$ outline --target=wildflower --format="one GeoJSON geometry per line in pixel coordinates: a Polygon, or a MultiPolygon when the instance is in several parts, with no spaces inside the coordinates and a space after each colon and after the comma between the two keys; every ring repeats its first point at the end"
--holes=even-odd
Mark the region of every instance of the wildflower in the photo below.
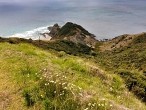
{"type": "Polygon", "coordinates": [[[42,77],[39,78],[42,79],[42,77]]]}
{"type": "Polygon", "coordinates": [[[53,92],[56,93],[56,91],[53,92]]]}
{"type": "Polygon", "coordinates": [[[60,94],[61,97],[63,94],[60,94]]]}
{"type": "Polygon", "coordinates": [[[38,75],[38,73],[35,73],[35,75],[38,75]]]}
{"type": "Polygon", "coordinates": [[[120,96],[117,97],[120,98],[120,96]]]}
{"type": "Polygon", "coordinates": [[[49,82],[54,83],[53,79],[52,81],[49,82]]]}
{"type": "Polygon", "coordinates": [[[101,104],[101,106],[104,106],[104,104],[101,104]]]}
{"type": "Polygon", "coordinates": [[[78,94],[82,97],[83,97],[83,94],[81,93],[78,94]]]}
{"type": "Polygon", "coordinates": [[[91,105],[93,106],[93,107],[97,104],[95,103],[91,105]]]}
{"type": "Polygon", "coordinates": [[[62,85],[65,85],[67,83],[62,83],[62,85]]]}
{"type": "Polygon", "coordinates": [[[46,82],[45,85],[46,86],[47,86],[46,82]]]}
{"type": "Polygon", "coordinates": [[[103,99],[100,99],[104,101],[105,101],[104,97],[103,99]]]}
{"type": "Polygon", "coordinates": [[[68,77],[64,76],[62,77],[66,79],[68,77]]]}
{"type": "Polygon", "coordinates": [[[114,105],[110,104],[110,108],[111,107],[114,105]]]}
{"type": "Polygon", "coordinates": [[[110,91],[113,91],[113,88],[111,86],[110,91]]]}
{"type": "Polygon", "coordinates": [[[26,76],[29,77],[29,74],[26,76]]]}
{"type": "Polygon", "coordinates": [[[101,106],[101,104],[98,104],[98,106],[101,106]]]}
{"type": "Polygon", "coordinates": [[[83,88],[79,87],[77,87],[81,90],[83,88]]]}
{"type": "Polygon", "coordinates": [[[40,96],[43,97],[43,95],[40,96]]]}
{"type": "Polygon", "coordinates": [[[64,89],[67,89],[67,87],[64,87],[64,89]]]}
{"type": "Polygon", "coordinates": [[[86,110],[88,110],[88,108],[83,109],[86,110]]]}
{"type": "Polygon", "coordinates": [[[91,106],[91,103],[88,103],[88,106],[91,106]]]}

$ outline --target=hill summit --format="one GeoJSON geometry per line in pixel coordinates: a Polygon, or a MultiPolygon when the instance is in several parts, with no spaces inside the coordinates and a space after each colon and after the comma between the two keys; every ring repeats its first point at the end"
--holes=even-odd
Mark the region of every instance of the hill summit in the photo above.
{"type": "Polygon", "coordinates": [[[50,35],[52,37],[51,40],[66,40],[71,41],[77,44],[79,43],[85,45],[90,46],[88,47],[94,48],[96,44],[97,39],[96,41],[95,37],[96,36],[90,33],[85,29],[81,26],[80,25],[69,22],[68,22],[63,26],[61,27],[57,24],[56,24],[52,27],[47,28],[50,30],[49,36],[50,35]]]}
{"type": "Polygon", "coordinates": [[[102,51],[108,50],[112,50],[123,47],[128,47],[139,44],[145,44],[146,42],[146,32],[141,32],[143,33],[135,34],[126,34],[118,36],[112,39],[105,42],[104,43],[101,47],[100,47],[102,51]]]}

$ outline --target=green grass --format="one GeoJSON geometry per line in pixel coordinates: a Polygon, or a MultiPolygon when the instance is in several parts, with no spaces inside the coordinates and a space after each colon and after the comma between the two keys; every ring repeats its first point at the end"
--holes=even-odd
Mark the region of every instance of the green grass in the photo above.
{"type": "Polygon", "coordinates": [[[146,110],[146,105],[138,99],[127,89],[123,79],[117,74],[109,73],[111,72],[101,70],[99,66],[92,60],[89,60],[84,57],[75,56],[67,54],[64,52],[59,52],[52,50],[45,50],[26,43],[13,44],[7,43],[0,43],[0,85],[1,83],[0,90],[0,109],[9,110],[19,110],[17,109],[27,110],[62,110],[116,110],[122,107],[138,110],[146,110]]]}

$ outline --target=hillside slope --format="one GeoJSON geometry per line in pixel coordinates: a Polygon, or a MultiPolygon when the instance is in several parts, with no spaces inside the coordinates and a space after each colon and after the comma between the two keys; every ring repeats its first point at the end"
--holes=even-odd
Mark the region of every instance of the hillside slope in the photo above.
{"type": "Polygon", "coordinates": [[[0,79],[0,109],[5,110],[51,110],[84,110],[146,110],[146,105],[139,100],[131,93],[127,89],[122,78],[118,77],[120,76],[103,70],[91,59],[84,57],[69,55],[64,52],[58,52],[50,49],[46,50],[39,48],[27,43],[12,44],[10,43],[4,42],[0,44],[0,79]]]}
{"type": "Polygon", "coordinates": [[[117,37],[112,40],[106,42],[102,42],[98,47],[98,50],[100,50],[96,57],[96,62],[102,66],[104,68],[109,71],[112,71],[112,73],[115,73],[119,75],[124,79],[128,89],[132,92],[141,100],[145,102],[146,102],[146,81],[145,83],[146,77],[146,33],[140,33],[142,34],[129,35],[125,35],[117,37]],[[115,45],[112,47],[110,46],[115,45]]]}

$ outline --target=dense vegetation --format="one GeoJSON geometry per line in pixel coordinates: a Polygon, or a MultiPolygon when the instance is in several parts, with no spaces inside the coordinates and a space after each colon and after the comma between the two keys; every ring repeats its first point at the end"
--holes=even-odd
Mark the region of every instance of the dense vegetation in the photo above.
{"type": "Polygon", "coordinates": [[[85,45],[77,43],[79,44],[76,44],[76,43],[69,41],[65,40],[61,40],[61,42],[59,39],[58,41],[52,42],[48,44],[48,47],[55,50],[59,51],[63,51],[69,54],[77,55],[82,54],[90,54],[92,49],[89,47],[85,45]]]}

